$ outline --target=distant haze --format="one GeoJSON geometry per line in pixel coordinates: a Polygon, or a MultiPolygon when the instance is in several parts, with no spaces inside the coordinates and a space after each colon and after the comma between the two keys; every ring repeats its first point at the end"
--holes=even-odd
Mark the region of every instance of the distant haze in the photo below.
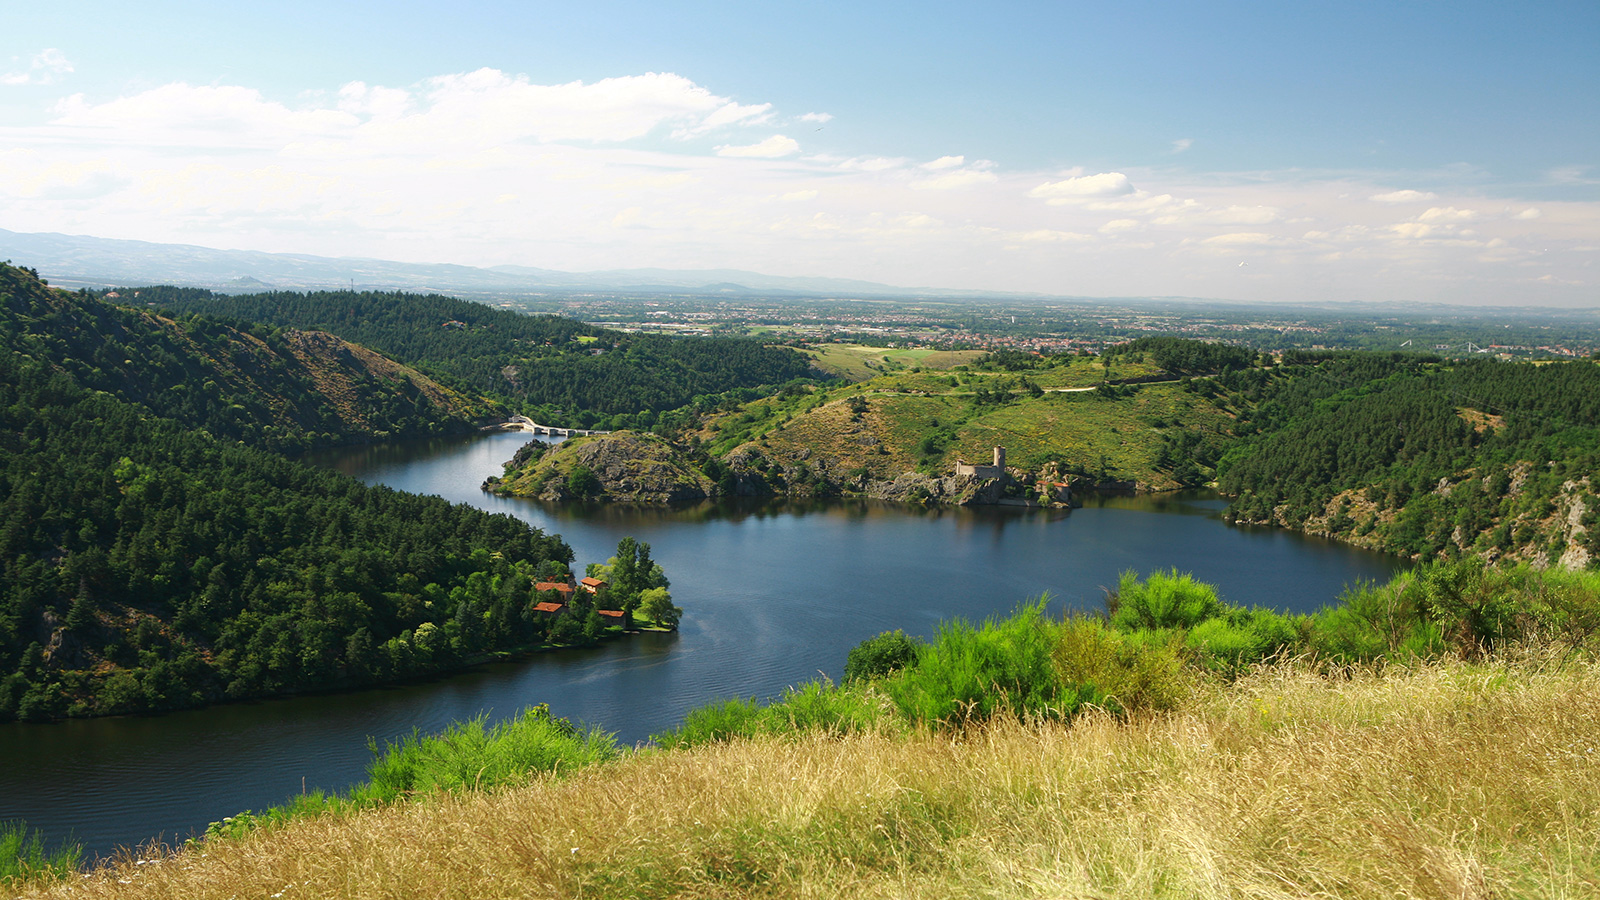
{"type": "Polygon", "coordinates": [[[550,272],[608,272],[608,280],[702,272],[704,285],[746,284],[745,271],[812,277],[950,291],[1089,296],[1189,296],[1253,302],[1600,307],[1600,3],[1554,0],[1527,7],[1502,3],[1199,4],[1160,0],[1107,4],[1021,2],[892,4],[532,3],[487,0],[465,7],[300,0],[210,7],[90,1],[10,5],[0,66],[0,228],[321,257],[474,267],[537,281],[550,272]]]}

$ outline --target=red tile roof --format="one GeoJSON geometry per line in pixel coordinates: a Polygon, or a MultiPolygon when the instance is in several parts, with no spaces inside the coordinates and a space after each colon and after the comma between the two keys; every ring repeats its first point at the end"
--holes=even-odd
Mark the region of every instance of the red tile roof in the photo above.
{"type": "Polygon", "coordinates": [[[536,612],[553,613],[559,612],[564,608],[564,604],[548,602],[542,602],[535,605],[534,609],[536,612]]]}
{"type": "Polygon", "coordinates": [[[616,618],[621,618],[624,614],[624,612],[620,610],[614,610],[600,609],[596,611],[601,615],[616,618]]]}

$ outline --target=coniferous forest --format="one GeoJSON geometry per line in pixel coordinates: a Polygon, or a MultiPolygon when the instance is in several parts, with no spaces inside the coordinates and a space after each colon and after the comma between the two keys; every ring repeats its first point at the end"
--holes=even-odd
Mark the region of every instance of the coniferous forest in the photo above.
{"type": "Polygon", "coordinates": [[[201,290],[160,287],[140,290],[144,301],[183,312],[208,314],[275,326],[328,331],[477,392],[497,395],[532,412],[539,421],[585,426],[650,428],[659,413],[685,406],[700,396],[770,386],[819,375],[805,357],[789,349],[740,338],[678,338],[611,331],[556,316],[530,316],[449,297],[377,292],[281,292],[247,295],[223,295],[201,290]]]}
{"type": "MultiPolygon", "coordinates": [[[[208,326],[136,328],[140,317],[87,298],[51,292],[27,269],[0,267],[5,326],[0,363],[0,720],[167,709],[306,689],[379,682],[453,668],[497,650],[541,642],[548,624],[527,612],[534,582],[566,573],[572,557],[568,546],[510,517],[362,484],[248,445],[272,421],[302,444],[420,416],[424,407],[379,398],[368,407],[344,397],[362,418],[341,417],[315,392],[298,400],[300,418],[238,415],[223,386],[191,403],[164,397],[202,358],[174,351],[176,335],[197,341],[208,326]],[[147,377],[120,378],[117,357],[156,359],[147,377]],[[342,422],[343,433],[314,430],[323,423],[342,422]]],[[[434,414],[419,431],[445,427],[450,417],[434,414]]],[[[384,384],[404,396],[415,385],[384,384]]]]}

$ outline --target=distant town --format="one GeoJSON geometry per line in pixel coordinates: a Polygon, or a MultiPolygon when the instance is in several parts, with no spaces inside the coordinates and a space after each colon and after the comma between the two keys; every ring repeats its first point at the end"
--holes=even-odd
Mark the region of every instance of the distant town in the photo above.
{"type": "Polygon", "coordinates": [[[1594,311],[1577,312],[1446,308],[1400,313],[1357,307],[1348,309],[1272,308],[1181,300],[1065,300],[927,299],[770,298],[583,293],[501,299],[493,305],[528,312],[558,314],[625,331],[686,335],[746,335],[792,344],[849,343],[888,347],[1098,354],[1104,348],[1156,333],[1243,344],[1265,351],[1363,349],[1438,353],[1448,357],[1491,356],[1503,359],[1567,359],[1593,356],[1600,348],[1594,311]]]}

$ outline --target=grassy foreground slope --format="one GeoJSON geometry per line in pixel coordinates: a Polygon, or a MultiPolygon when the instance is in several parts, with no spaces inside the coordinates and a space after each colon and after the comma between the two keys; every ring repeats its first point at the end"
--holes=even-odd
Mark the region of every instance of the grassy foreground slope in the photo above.
{"type": "Polygon", "coordinates": [[[1597,580],[1590,574],[1497,570],[1469,563],[1431,567],[1351,594],[1341,606],[1304,618],[1230,607],[1205,586],[1173,573],[1124,578],[1107,618],[1049,619],[1037,605],[980,626],[950,622],[929,645],[887,633],[852,651],[845,685],[808,684],[765,706],[737,699],[698,709],[653,749],[629,752],[535,710],[490,732],[471,722],[436,740],[405,741],[374,762],[371,782],[347,798],[308,797],[260,817],[242,817],[173,855],[151,848],[81,877],[13,882],[27,896],[220,898],[238,896],[381,897],[1415,897],[1592,896],[1600,881],[1600,665],[1595,662],[1597,580]]]}
{"type": "Polygon", "coordinates": [[[1119,720],[1093,713],[1068,726],[1003,719],[958,737],[935,733],[771,736],[716,744],[691,752],[637,755],[566,778],[538,777],[525,786],[496,793],[445,793],[426,802],[313,818],[138,865],[132,857],[84,878],[27,888],[26,896],[111,898],[348,897],[1240,897],[1590,897],[1600,882],[1600,772],[1592,753],[1600,727],[1600,673],[1591,664],[1548,670],[1530,660],[1472,665],[1456,662],[1329,680],[1294,666],[1263,670],[1176,713],[1119,720]]]}

